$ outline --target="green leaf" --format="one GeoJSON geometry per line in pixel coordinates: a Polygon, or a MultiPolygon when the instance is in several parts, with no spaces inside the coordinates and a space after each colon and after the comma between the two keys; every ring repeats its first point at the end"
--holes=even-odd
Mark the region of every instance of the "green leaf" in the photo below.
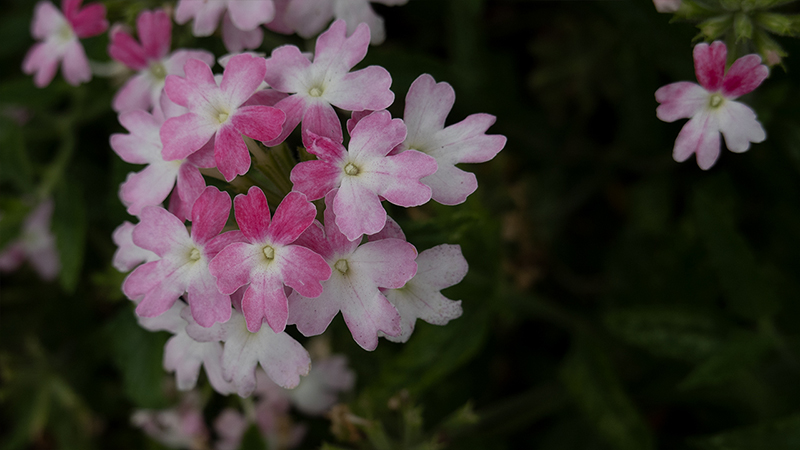
{"type": "Polygon", "coordinates": [[[717,16],[706,20],[697,25],[705,39],[709,41],[715,40],[727,32],[733,25],[733,14],[724,14],[726,15],[717,16]]]}
{"type": "Polygon", "coordinates": [[[106,326],[106,332],[112,347],[114,361],[122,374],[124,391],[128,398],[138,407],[157,409],[169,406],[162,391],[162,384],[165,374],[162,364],[163,348],[170,334],[164,332],[154,333],[148,331],[139,326],[130,307],[124,309],[106,326]]]}
{"type": "Polygon", "coordinates": [[[689,361],[699,361],[706,358],[721,346],[721,325],[710,316],[694,312],[663,308],[655,309],[635,308],[608,312],[604,317],[606,328],[615,336],[631,345],[643,348],[655,355],[689,361]]]}
{"type": "Polygon", "coordinates": [[[766,336],[748,332],[743,332],[733,336],[723,347],[704,362],[695,368],[680,384],[680,389],[690,389],[705,386],[716,385],[730,380],[753,368],[772,348],[772,339],[766,336]]]}
{"type": "Polygon", "coordinates": [[[83,264],[87,227],[87,222],[85,206],[80,184],[65,182],[55,191],[55,207],[52,225],[61,262],[61,268],[59,279],[63,288],[68,292],[74,292],[80,279],[83,264]]]}
{"type": "Polygon", "coordinates": [[[800,415],[795,415],[777,421],[718,434],[710,437],[692,439],[691,444],[701,450],[795,450],[800,448],[800,415]]]}
{"type": "Polygon", "coordinates": [[[736,41],[738,42],[741,40],[748,40],[752,39],[753,31],[753,22],[747,14],[743,13],[737,13],[734,17],[734,32],[736,36],[736,41]]]}
{"type": "Polygon", "coordinates": [[[731,309],[743,318],[753,320],[773,314],[779,308],[779,301],[773,284],[769,279],[769,274],[763,266],[758,263],[748,243],[737,229],[733,209],[735,194],[727,178],[718,177],[704,181],[695,192],[693,203],[694,214],[701,237],[707,249],[710,260],[717,273],[722,288],[731,309]]]}
{"type": "Polygon", "coordinates": [[[33,184],[33,180],[31,164],[28,158],[25,143],[24,136],[21,129],[14,124],[3,121],[0,125],[0,182],[8,182],[13,184],[22,192],[30,191],[33,184]]]}
{"type": "Polygon", "coordinates": [[[239,450],[269,450],[268,446],[265,442],[257,426],[252,424],[247,430],[242,438],[239,450]]]}
{"type": "Polygon", "coordinates": [[[20,237],[21,229],[23,223],[25,219],[30,212],[30,208],[25,203],[18,199],[12,198],[4,198],[0,200],[0,249],[5,248],[11,241],[20,237]]]}
{"type": "Polygon", "coordinates": [[[587,336],[578,337],[572,352],[566,359],[561,370],[561,379],[570,395],[600,436],[616,449],[623,450],[645,450],[654,448],[651,434],[632,402],[625,392],[610,362],[600,349],[591,343],[587,336]]]}

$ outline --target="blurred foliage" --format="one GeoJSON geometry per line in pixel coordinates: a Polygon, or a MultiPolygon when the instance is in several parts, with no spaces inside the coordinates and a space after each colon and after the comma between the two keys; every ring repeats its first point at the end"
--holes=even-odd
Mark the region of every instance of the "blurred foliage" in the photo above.
{"type": "MultiPolygon", "coordinates": [[[[508,146],[493,162],[465,167],[478,174],[481,187],[464,205],[390,210],[420,251],[441,243],[460,244],[471,268],[467,278],[444,294],[463,301],[464,316],[441,328],[421,323],[405,346],[383,340],[375,352],[365,352],[354,343],[340,316],[328,330],[334,351],[346,353],[359,378],[355,394],[325,419],[300,418],[310,426],[301,448],[348,449],[456,449],[629,450],[697,448],[703,450],[800,449],[800,301],[800,107],[800,45],[790,38],[798,27],[796,3],[726,1],[686,1],[709,13],[700,29],[709,40],[714,8],[727,8],[724,32],[733,36],[737,53],[772,46],[789,55],[758,90],[742,99],[756,110],[769,138],[742,155],[724,151],[715,167],[704,173],[691,161],[679,165],[670,159],[673,142],[683,123],[667,124],[656,120],[653,92],[665,83],[694,79],[692,62],[693,26],[656,12],[650,2],[550,2],[515,0],[413,0],[401,7],[374,6],[386,18],[388,42],[372,49],[363,64],[382,64],[393,75],[394,115],[401,116],[405,91],[421,72],[452,84],[458,96],[449,124],[480,111],[498,116],[490,132],[508,136],[508,146]]],[[[162,448],[129,424],[133,409],[173,406],[178,400],[171,376],[160,367],[166,333],[149,333],[136,325],[130,304],[118,290],[124,276],[110,267],[113,228],[129,218],[117,197],[118,187],[132,167],[120,161],[108,147],[109,134],[123,130],[108,106],[119,81],[97,78],[76,89],[58,76],[48,88],[38,89],[18,68],[32,41],[28,30],[34,4],[26,0],[5,0],[0,20],[0,248],[16,237],[23,219],[40,198],[55,197],[54,227],[64,268],[57,283],[43,283],[29,267],[0,277],[0,449],[83,449],[162,448]]],[[[131,24],[139,11],[165,3],[108,0],[109,18],[131,24]]],[[[219,38],[193,39],[187,26],[175,28],[175,46],[205,46],[222,55],[219,38]]],[[[201,377],[209,423],[224,406],[238,404],[236,398],[214,397],[201,377]]],[[[106,62],[106,36],[84,41],[91,60],[106,62]]],[[[303,40],[268,33],[262,51],[287,42],[303,45],[303,40]]],[[[253,428],[241,448],[264,447],[253,428]]]]}

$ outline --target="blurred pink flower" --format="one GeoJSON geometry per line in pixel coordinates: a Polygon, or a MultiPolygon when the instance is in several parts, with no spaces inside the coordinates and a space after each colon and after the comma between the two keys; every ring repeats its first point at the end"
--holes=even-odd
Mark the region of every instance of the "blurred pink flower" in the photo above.
{"type": "Polygon", "coordinates": [[[54,205],[53,201],[48,199],[39,204],[27,217],[23,223],[20,237],[13,241],[0,252],[0,271],[9,272],[16,270],[26,259],[43,279],[49,281],[55,279],[59,272],[61,267],[59,256],[56,247],[56,239],[50,230],[54,205]]]}

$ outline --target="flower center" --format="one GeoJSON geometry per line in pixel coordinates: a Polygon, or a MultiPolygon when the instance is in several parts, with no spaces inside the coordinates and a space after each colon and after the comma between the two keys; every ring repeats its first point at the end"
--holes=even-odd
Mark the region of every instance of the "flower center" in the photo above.
{"type": "Polygon", "coordinates": [[[166,70],[162,63],[153,63],[150,67],[150,72],[153,77],[160,80],[165,78],[167,74],[166,70]]]}
{"type": "Polygon", "coordinates": [[[312,97],[319,97],[321,96],[323,92],[321,88],[315,86],[309,90],[309,95],[312,97]]]}
{"type": "Polygon", "coordinates": [[[340,259],[335,263],[334,267],[343,275],[347,273],[349,269],[349,265],[345,259],[340,259]]]}
{"type": "Polygon", "coordinates": [[[198,248],[193,248],[190,252],[189,256],[190,260],[195,261],[197,261],[201,258],[201,254],[198,248]]]}
{"type": "Polygon", "coordinates": [[[274,248],[268,245],[263,248],[263,252],[267,260],[269,261],[273,260],[275,256],[275,252],[274,248]]]}
{"type": "Polygon", "coordinates": [[[224,112],[219,112],[218,115],[217,119],[221,125],[223,123],[229,118],[229,114],[224,112]]]}
{"type": "Polygon", "coordinates": [[[709,106],[712,108],[717,108],[724,102],[724,98],[721,94],[715,93],[710,96],[709,101],[709,106]]]}
{"type": "Polygon", "coordinates": [[[358,167],[351,163],[349,163],[344,167],[344,171],[346,175],[353,176],[358,175],[359,171],[360,172],[358,167]]]}
{"type": "Polygon", "coordinates": [[[63,41],[67,41],[71,40],[73,36],[73,32],[71,26],[68,24],[63,24],[58,31],[58,35],[59,39],[63,41]]]}

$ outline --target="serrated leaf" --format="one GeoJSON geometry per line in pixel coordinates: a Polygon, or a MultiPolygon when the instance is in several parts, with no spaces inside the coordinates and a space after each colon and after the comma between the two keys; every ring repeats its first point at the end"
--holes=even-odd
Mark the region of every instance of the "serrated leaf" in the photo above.
{"type": "Polygon", "coordinates": [[[650,432],[630,399],[624,390],[620,381],[615,374],[613,366],[602,351],[590,342],[588,337],[579,337],[571,353],[564,362],[561,371],[561,378],[569,394],[601,437],[616,450],[645,450],[653,448],[653,440],[650,432]]]}
{"type": "Polygon", "coordinates": [[[710,437],[693,439],[691,443],[698,449],[703,450],[795,450],[800,448],[800,415],[795,415],[783,419],[765,424],[722,433],[710,437]]]}
{"type": "Polygon", "coordinates": [[[55,193],[55,206],[52,225],[53,232],[56,237],[56,243],[61,263],[61,270],[59,274],[59,281],[66,292],[74,292],[80,279],[83,264],[87,227],[87,220],[84,200],[80,184],[65,181],[55,193]]]}
{"type": "Polygon", "coordinates": [[[706,315],[694,312],[671,309],[646,309],[638,308],[634,309],[612,311],[605,314],[604,321],[607,329],[618,338],[632,345],[643,348],[655,355],[689,361],[699,361],[706,358],[720,347],[722,330],[718,322],[706,315]]]}
{"type": "Polygon", "coordinates": [[[680,388],[688,389],[719,384],[738,376],[749,369],[755,366],[758,362],[772,347],[772,340],[765,336],[748,332],[734,335],[727,343],[708,359],[693,370],[680,384],[680,388]]]}
{"type": "Polygon", "coordinates": [[[107,325],[106,332],[112,347],[114,362],[122,374],[124,391],[127,397],[138,407],[155,409],[167,407],[167,402],[162,391],[162,384],[165,374],[162,364],[163,349],[168,337],[168,332],[152,333],[139,326],[131,309],[125,308],[107,325]]]}

